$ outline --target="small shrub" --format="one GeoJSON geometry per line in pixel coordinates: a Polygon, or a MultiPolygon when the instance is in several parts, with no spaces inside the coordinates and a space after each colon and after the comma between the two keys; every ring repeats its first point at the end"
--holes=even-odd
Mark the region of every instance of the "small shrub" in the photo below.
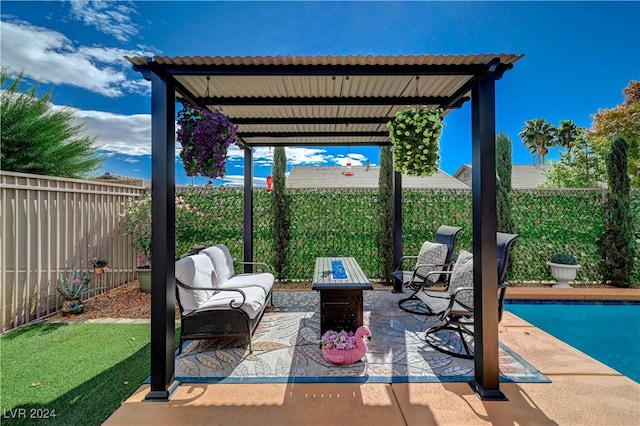
{"type": "Polygon", "coordinates": [[[551,264],[552,263],[570,265],[577,265],[578,263],[576,258],[572,255],[568,253],[557,253],[553,255],[552,255],[550,259],[551,264]]]}

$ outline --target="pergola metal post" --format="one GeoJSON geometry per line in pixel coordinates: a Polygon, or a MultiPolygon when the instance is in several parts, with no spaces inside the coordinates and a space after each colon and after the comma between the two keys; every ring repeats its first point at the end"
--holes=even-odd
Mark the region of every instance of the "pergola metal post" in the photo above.
{"type": "Polygon", "coordinates": [[[496,205],[495,110],[495,75],[490,71],[486,76],[476,79],[472,87],[472,195],[473,215],[474,299],[475,323],[474,330],[475,352],[475,378],[469,383],[482,400],[506,400],[505,396],[499,389],[498,317],[497,300],[497,257],[496,236],[497,228],[496,205]]]}
{"type": "MultiPolygon", "coordinates": [[[[253,150],[249,147],[245,146],[244,151],[244,235],[244,262],[253,262],[253,205],[253,150]]],[[[250,265],[244,265],[244,272],[247,273],[253,272],[253,266],[249,264],[250,265]]]]}
{"type": "MultiPolygon", "coordinates": [[[[397,269],[400,265],[403,254],[403,246],[402,242],[403,238],[403,227],[402,204],[402,174],[399,172],[394,170],[393,179],[393,221],[394,225],[393,229],[394,249],[394,265],[397,269]]],[[[402,287],[403,282],[394,277],[393,289],[392,293],[402,293],[403,291],[402,287]]]]}
{"type": "Polygon", "coordinates": [[[151,128],[152,152],[152,254],[151,345],[151,379],[150,392],[146,395],[145,400],[167,401],[178,386],[174,373],[175,323],[174,313],[175,299],[175,91],[173,84],[152,71],[150,77],[152,85],[151,100],[152,124],[151,128]]]}

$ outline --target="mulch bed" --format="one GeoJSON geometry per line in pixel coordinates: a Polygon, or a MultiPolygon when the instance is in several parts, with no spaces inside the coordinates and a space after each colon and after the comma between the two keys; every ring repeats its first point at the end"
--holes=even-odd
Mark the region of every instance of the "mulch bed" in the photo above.
{"type": "MultiPolygon", "coordinates": [[[[83,302],[85,308],[83,313],[66,317],[62,313],[58,313],[48,319],[48,321],[78,322],[83,321],[111,318],[116,319],[150,319],[151,305],[151,294],[141,291],[137,282],[133,282],[113,290],[108,291],[83,302]]],[[[311,283],[307,281],[298,281],[296,282],[277,282],[274,286],[274,290],[311,290],[311,283]]],[[[377,283],[373,283],[374,288],[392,288],[377,283]]],[[[176,303],[175,319],[180,318],[178,305],[176,303]]]]}

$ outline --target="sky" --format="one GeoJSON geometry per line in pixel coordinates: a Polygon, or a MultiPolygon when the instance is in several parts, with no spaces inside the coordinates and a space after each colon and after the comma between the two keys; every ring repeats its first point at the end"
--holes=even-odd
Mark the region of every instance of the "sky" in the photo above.
{"type": "MultiPolygon", "coordinates": [[[[518,136],[526,120],[543,118],[555,125],[570,119],[580,126],[590,129],[593,115],[601,109],[613,108],[624,100],[622,90],[633,80],[640,80],[640,2],[473,2],[453,1],[423,2],[308,1],[304,2],[188,1],[2,1],[0,5],[0,62],[15,72],[24,71],[28,84],[39,80],[41,91],[52,90],[54,105],[72,108],[87,134],[98,135],[96,148],[105,161],[97,174],[109,173],[151,179],[150,86],[123,56],[399,55],[509,53],[526,55],[496,83],[496,130],[506,132],[513,141],[513,164],[532,164],[533,159],[518,136]]],[[[441,140],[440,169],[453,175],[461,165],[471,163],[471,111],[469,103],[447,115],[441,140]]],[[[348,157],[353,165],[380,163],[378,147],[287,148],[288,166],[310,165],[345,166],[348,157]]],[[[254,153],[256,184],[262,186],[272,167],[272,151],[263,147],[254,153]]],[[[242,182],[243,159],[239,149],[230,149],[225,179],[214,184],[242,182]]],[[[186,177],[176,154],[176,184],[205,184],[207,179],[186,177]]],[[[559,155],[554,148],[546,159],[553,161],[559,155]]]]}

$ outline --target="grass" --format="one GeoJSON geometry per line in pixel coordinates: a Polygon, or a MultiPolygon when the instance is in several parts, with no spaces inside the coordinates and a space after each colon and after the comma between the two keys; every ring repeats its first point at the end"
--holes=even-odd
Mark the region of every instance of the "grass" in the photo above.
{"type": "Polygon", "coordinates": [[[17,425],[45,424],[50,425],[100,425],[136,390],[149,375],[150,363],[150,324],[46,323],[41,323],[12,331],[0,338],[1,361],[0,406],[1,421],[17,425]]]}

